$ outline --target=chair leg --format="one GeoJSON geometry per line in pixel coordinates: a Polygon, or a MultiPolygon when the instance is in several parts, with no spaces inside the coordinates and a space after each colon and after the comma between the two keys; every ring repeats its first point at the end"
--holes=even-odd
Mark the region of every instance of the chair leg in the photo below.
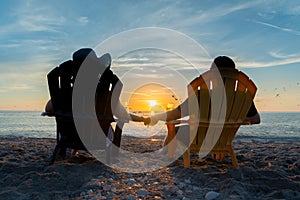
{"type": "Polygon", "coordinates": [[[124,124],[123,122],[118,122],[116,125],[115,129],[114,133],[115,132],[114,136],[113,143],[115,146],[113,147],[112,156],[113,156],[117,157],[119,154],[119,150],[121,145],[122,131],[124,124]]]}
{"type": "Polygon", "coordinates": [[[48,164],[50,165],[54,164],[56,157],[57,154],[59,149],[58,146],[59,145],[56,145],[51,157],[50,163],[48,164]]]}
{"type": "Polygon", "coordinates": [[[184,153],[183,155],[184,165],[185,168],[190,168],[190,148],[188,148],[184,153]]]}
{"type": "Polygon", "coordinates": [[[119,125],[121,124],[119,122],[116,126],[114,135],[113,144],[117,146],[118,147],[120,147],[121,143],[122,131],[122,127],[119,127],[123,124],[119,125]]]}
{"type": "Polygon", "coordinates": [[[62,157],[64,160],[66,156],[66,148],[62,148],[60,145],[56,145],[52,155],[51,158],[49,166],[50,165],[54,164],[54,163],[58,155],[62,157]]]}
{"type": "Polygon", "coordinates": [[[232,145],[229,150],[229,154],[230,153],[233,165],[234,168],[239,168],[238,161],[232,148],[232,145]]]}
{"type": "Polygon", "coordinates": [[[176,136],[175,125],[176,124],[167,124],[168,133],[167,137],[168,151],[168,156],[169,158],[173,158],[175,157],[175,153],[177,145],[177,142],[175,136],[176,136]]]}
{"type": "Polygon", "coordinates": [[[215,159],[220,160],[224,159],[225,158],[225,154],[223,153],[216,153],[215,155],[215,159]]]}

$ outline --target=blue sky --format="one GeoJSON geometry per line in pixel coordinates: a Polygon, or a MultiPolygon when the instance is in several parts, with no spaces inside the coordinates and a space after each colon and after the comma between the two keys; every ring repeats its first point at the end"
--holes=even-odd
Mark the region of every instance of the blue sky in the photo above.
{"type": "MultiPolygon", "coordinates": [[[[192,39],[204,48],[203,54],[207,53],[202,66],[193,66],[200,71],[209,68],[209,62],[218,55],[228,55],[234,59],[238,68],[246,72],[258,87],[258,91],[255,102],[260,111],[300,111],[300,78],[299,74],[300,54],[300,2],[295,0],[279,1],[201,1],[152,1],[148,0],[144,1],[131,0],[119,1],[114,0],[102,1],[13,1],[1,1],[0,17],[0,109],[15,109],[22,110],[26,109],[42,110],[49,96],[47,87],[46,74],[55,66],[62,62],[71,58],[72,52],[82,47],[96,47],[104,41],[119,33],[137,28],[150,27],[157,27],[181,33],[192,39]]],[[[118,75],[123,76],[122,59],[126,58],[124,63],[130,65],[129,58],[140,56],[139,61],[148,61],[148,71],[142,71],[141,76],[135,76],[136,80],[145,80],[147,74],[151,74],[155,68],[156,77],[167,78],[167,72],[163,70],[159,71],[159,66],[149,67],[154,61],[149,62],[149,56],[145,60],[145,55],[153,55],[151,51],[129,52],[125,55],[112,55],[115,63],[112,68],[118,75]]],[[[180,72],[189,82],[196,74],[182,68],[180,72]]],[[[170,61],[172,56],[167,53],[161,53],[166,61],[159,60],[172,68],[170,61]]],[[[117,45],[125,48],[131,45],[125,42],[117,45]]],[[[124,85],[132,84],[124,77],[124,85]]],[[[133,67],[136,71],[131,74],[137,75],[139,69],[133,67]]],[[[99,53],[108,51],[111,49],[102,49],[99,53]]],[[[172,45],[176,46],[177,42],[175,39],[172,45]]],[[[145,39],[150,35],[144,34],[145,39]]],[[[184,98],[183,93],[178,95],[184,98]]],[[[156,54],[162,51],[156,50],[156,54]]],[[[129,92],[125,88],[124,92],[129,92]]]]}

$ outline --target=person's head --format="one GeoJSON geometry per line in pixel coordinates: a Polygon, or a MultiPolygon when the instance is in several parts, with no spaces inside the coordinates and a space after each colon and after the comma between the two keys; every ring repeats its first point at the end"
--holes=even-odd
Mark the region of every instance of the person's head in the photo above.
{"type": "Polygon", "coordinates": [[[211,69],[215,67],[222,68],[226,68],[235,69],[235,65],[234,61],[230,58],[226,56],[219,56],[215,58],[211,66],[211,69]]]}
{"type": "Polygon", "coordinates": [[[90,60],[92,60],[97,61],[98,59],[96,54],[94,50],[90,48],[82,48],[74,52],[72,56],[73,60],[74,61],[79,63],[83,63],[84,60],[88,58],[90,60]]]}

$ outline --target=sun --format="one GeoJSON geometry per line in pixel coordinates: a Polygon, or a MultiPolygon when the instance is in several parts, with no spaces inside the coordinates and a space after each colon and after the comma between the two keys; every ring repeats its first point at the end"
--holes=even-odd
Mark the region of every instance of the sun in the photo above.
{"type": "Polygon", "coordinates": [[[155,107],[153,106],[157,105],[157,101],[155,100],[148,100],[150,107],[155,107]]]}
{"type": "Polygon", "coordinates": [[[132,93],[128,101],[128,110],[134,112],[140,112],[147,113],[152,112],[156,113],[163,112],[167,110],[169,110],[174,106],[180,105],[179,98],[173,98],[177,95],[169,88],[163,85],[155,83],[149,83],[151,84],[146,84],[138,88],[134,91],[132,93]]]}

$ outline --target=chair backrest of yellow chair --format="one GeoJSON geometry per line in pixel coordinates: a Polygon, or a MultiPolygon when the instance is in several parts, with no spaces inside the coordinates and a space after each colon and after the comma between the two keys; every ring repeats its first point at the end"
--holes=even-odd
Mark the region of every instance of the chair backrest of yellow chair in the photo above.
{"type": "Polygon", "coordinates": [[[198,111],[191,111],[190,114],[198,115],[199,123],[197,134],[190,149],[192,150],[194,145],[194,149],[198,151],[203,142],[206,142],[208,146],[212,145],[216,148],[220,148],[221,149],[232,142],[239,127],[243,122],[250,108],[257,89],[254,83],[249,78],[249,77],[242,72],[235,69],[219,68],[210,70],[193,80],[188,86],[188,92],[189,96],[196,96],[198,104],[198,111]],[[218,136],[218,140],[216,143],[216,135],[218,136]],[[208,133],[211,137],[206,137],[208,133]],[[222,132],[220,134],[216,134],[218,132],[222,132]]]}

